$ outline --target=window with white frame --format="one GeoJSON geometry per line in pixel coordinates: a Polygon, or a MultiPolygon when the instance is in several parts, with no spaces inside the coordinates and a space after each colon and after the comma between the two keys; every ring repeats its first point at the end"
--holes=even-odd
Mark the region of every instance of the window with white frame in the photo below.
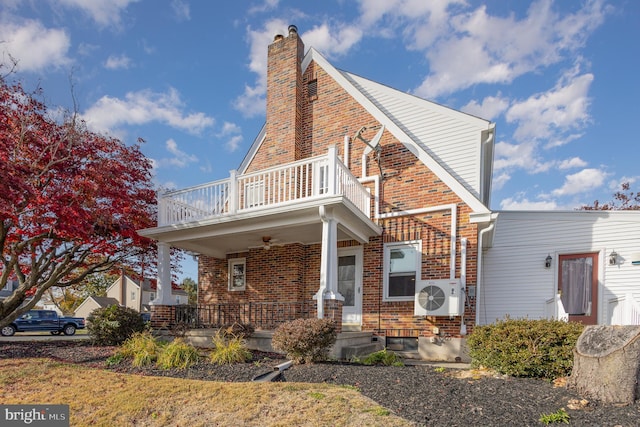
{"type": "Polygon", "coordinates": [[[229,260],[229,291],[244,291],[246,288],[246,258],[235,258],[229,260]]]}
{"type": "Polygon", "coordinates": [[[136,293],[135,291],[131,291],[131,299],[132,301],[136,300],[136,293]]]}
{"type": "Polygon", "coordinates": [[[385,262],[384,271],[384,290],[383,301],[414,301],[416,279],[420,281],[421,261],[421,241],[409,241],[407,242],[393,243],[385,244],[384,251],[384,258],[385,262]]]}

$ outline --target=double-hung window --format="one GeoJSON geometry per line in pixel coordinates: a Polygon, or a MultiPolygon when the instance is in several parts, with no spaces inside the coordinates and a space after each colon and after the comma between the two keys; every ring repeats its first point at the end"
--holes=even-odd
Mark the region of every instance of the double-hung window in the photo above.
{"type": "Polygon", "coordinates": [[[246,258],[235,258],[229,260],[229,285],[228,289],[231,291],[244,291],[246,288],[246,258]]]}
{"type": "Polygon", "coordinates": [[[385,268],[384,269],[384,290],[383,301],[414,301],[416,279],[420,281],[421,261],[421,241],[409,241],[407,242],[385,244],[384,251],[385,268]]]}

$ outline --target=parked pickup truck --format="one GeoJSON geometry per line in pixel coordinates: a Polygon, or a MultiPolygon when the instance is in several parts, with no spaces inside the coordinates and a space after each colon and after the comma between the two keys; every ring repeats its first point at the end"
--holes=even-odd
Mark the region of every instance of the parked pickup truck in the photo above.
{"type": "Polygon", "coordinates": [[[49,331],[53,335],[58,335],[63,332],[66,335],[74,335],[77,329],[85,329],[85,319],[76,317],[59,317],[56,311],[50,310],[30,310],[0,330],[1,336],[11,336],[18,332],[41,331],[49,331]]]}

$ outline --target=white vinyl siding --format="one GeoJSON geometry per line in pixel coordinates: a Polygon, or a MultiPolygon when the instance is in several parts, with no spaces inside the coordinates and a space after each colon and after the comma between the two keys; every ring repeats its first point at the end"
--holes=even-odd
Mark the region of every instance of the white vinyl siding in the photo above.
{"type": "Polygon", "coordinates": [[[470,192],[479,198],[481,185],[480,168],[482,163],[481,154],[481,132],[487,129],[488,122],[484,120],[405,93],[349,73],[342,73],[376,105],[380,108],[397,124],[409,134],[413,136],[423,149],[465,187],[470,192]]]}
{"type": "Polygon", "coordinates": [[[630,253],[637,252],[640,239],[639,214],[630,212],[513,212],[505,211],[499,213],[494,232],[493,246],[484,250],[481,288],[477,301],[479,324],[492,323],[508,314],[513,318],[527,317],[533,319],[547,317],[546,301],[555,297],[557,288],[558,255],[591,252],[598,253],[599,299],[598,324],[610,324],[611,314],[606,311],[609,301],[632,294],[636,304],[640,304],[640,268],[630,264],[630,253]],[[608,256],[615,249],[621,260],[620,265],[609,265],[608,256]],[[544,268],[544,261],[549,254],[553,259],[551,268],[544,268]]]}

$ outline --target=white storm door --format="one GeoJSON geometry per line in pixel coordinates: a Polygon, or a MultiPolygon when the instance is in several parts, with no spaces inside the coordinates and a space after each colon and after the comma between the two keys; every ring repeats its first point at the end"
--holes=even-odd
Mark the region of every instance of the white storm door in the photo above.
{"type": "Polygon", "coordinates": [[[349,248],[340,248],[338,251],[338,292],[345,298],[343,306],[343,324],[349,324],[355,326],[360,326],[362,322],[362,288],[363,266],[363,252],[362,247],[351,247],[349,248]]]}

